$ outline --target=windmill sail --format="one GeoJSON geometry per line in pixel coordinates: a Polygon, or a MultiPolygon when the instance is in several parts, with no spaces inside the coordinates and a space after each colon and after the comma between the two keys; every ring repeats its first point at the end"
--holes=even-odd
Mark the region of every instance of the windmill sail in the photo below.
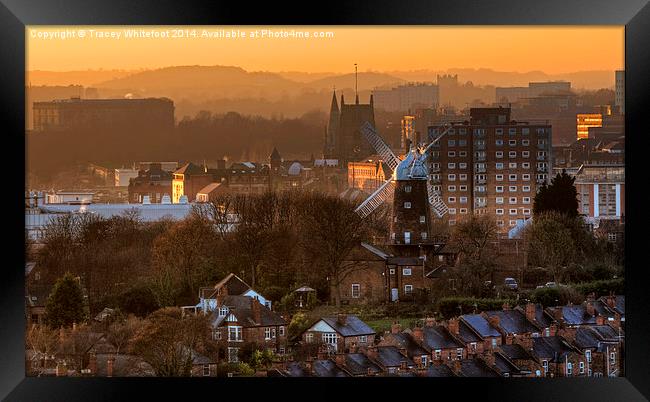
{"type": "Polygon", "coordinates": [[[361,218],[365,218],[369,215],[391,195],[394,191],[395,186],[392,178],[385,182],[371,195],[354,210],[361,218]]]}
{"type": "Polygon", "coordinates": [[[389,166],[392,171],[396,169],[400,161],[395,155],[387,144],[383,140],[379,135],[374,128],[369,122],[365,122],[360,129],[363,134],[368,141],[382,158],[385,163],[389,166]]]}
{"type": "Polygon", "coordinates": [[[430,181],[428,181],[427,184],[428,200],[432,207],[438,218],[442,218],[448,211],[448,207],[444,202],[441,196],[434,190],[432,185],[430,181]]]}

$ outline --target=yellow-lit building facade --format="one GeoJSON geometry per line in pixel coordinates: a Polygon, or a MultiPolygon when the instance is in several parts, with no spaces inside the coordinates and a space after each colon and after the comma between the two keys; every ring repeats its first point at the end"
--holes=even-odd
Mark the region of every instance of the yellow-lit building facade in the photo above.
{"type": "Polygon", "coordinates": [[[172,203],[179,203],[180,197],[184,195],[184,174],[173,174],[172,187],[172,203]]]}
{"type": "Polygon", "coordinates": [[[603,118],[601,113],[590,113],[588,114],[577,114],[577,139],[584,139],[588,138],[588,129],[591,127],[602,127],[602,122],[603,118]]]}
{"type": "Polygon", "coordinates": [[[401,140],[400,145],[401,149],[406,150],[408,145],[407,139],[412,142],[415,141],[415,116],[409,115],[405,115],[401,120],[401,140]]]}
{"type": "Polygon", "coordinates": [[[385,182],[387,178],[383,169],[381,161],[369,159],[361,162],[348,162],[348,186],[351,188],[356,188],[368,193],[372,193],[385,182]]]}

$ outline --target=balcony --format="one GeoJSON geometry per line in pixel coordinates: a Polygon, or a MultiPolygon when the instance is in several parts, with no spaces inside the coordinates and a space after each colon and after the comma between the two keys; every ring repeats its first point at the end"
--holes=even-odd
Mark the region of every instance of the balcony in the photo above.
{"type": "Polygon", "coordinates": [[[474,149],[477,150],[484,150],[486,149],[486,145],[484,144],[480,144],[474,143],[474,149]]]}
{"type": "Polygon", "coordinates": [[[441,171],[440,167],[432,167],[431,170],[431,172],[435,173],[439,173],[441,171]]]}
{"type": "Polygon", "coordinates": [[[487,180],[485,179],[481,179],[475,178],[474,183],[477,184],[486,184],[487,180]]]}
{"type": "Polygon", "coordinates": [[[547,168],[545,167],[539,167],[538,165],[537,170],[539,172],[546,172],[547,170],[547,168]]]}
{"type": "Polygon", "coordinates": [[[484,173],[486,172],[486,168],[484,167],[475,167],[475,170],[474,168],[475,173],[484,173]]]}
{"type": "Polygon", "coordinates": [[[536,182],[537,184],[541,184],[546,183],[546,179],[537,179],[536,182]]]}
{"type": "Polygon", "coordinates": [[[538,161],[542,161],[546,160],[546,156],[539,156],[538,154],[537,159],[538,161]]]}
{"type": "Polygon", "coordinates": [[[485,194],[487,191],[487,189],[485,188],[476,187],[474,190],[474,193],[479,194],[485,194]]]}
{"type": "Polygon", "coordinates": [[[543,150],[548,148],[548,144],[539,144],[538,142],[537,147],[538,149],[542,149],[543,150]]]}
{"type": "Polygon", "coordinates": [[[439,184],[441,183],[441,179],[439,177],[435,178],[434,177],[430,177],[430,179],[429,179],[432,184],[439,184]]]}

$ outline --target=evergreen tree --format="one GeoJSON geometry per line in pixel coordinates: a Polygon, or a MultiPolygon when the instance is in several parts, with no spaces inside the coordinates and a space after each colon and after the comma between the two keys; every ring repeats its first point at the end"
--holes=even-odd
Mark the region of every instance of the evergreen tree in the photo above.
{"type": "Polygon", "coordinates": [[[553,178],[550,185],[542,185],[534,199],[533,211],[536,216],[544,212],[553,211],[575,218],[578,214],[578,208],[577,191],[574,184],[575,178],[569,176],[564,169],[561,174],[559,173],[553,178]]]}
{"type": "Polygon", "coordinates": [[[54,286],[46,304],[46,321],[50,327],[54,328],[63,327],[68,327],[75,323],[81,323],[84,319],[84,303],[82,291],[78,282],[71,273],[67,272],[64,276],[58,279],[54,286]]]}

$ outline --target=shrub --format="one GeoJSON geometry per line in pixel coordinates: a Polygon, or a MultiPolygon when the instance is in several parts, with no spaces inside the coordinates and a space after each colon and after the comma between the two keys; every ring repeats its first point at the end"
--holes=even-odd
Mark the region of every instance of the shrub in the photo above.
{"type": "Polygon", "coordinates": [[[616,278],[618,279],[601,280],[590,282],[583,283],[575,285],[575,289],[583,295],[585,296],[589,294],[594,293],[596,297],[599,297],[609,295],[610,293],[619,294],[624,294],[624,278],[616,278]]]}
{"type": "Polygon", "coordinates": [[[446,319],[458,316],[464,314],[469,314],[475,312],[473,311],[480,312],[490,310],[501,310],[506,302],[513,306],[514,301],[510,299],[487,299],[471,298],[450,297],[446,298],[443,298],[438,301],[438,310],[442,316],[446,319]]]}
{"type": "Polygon", "coordinates": [[[545,307],[549,307],[568,304],[570,302],[576,304],[582,303],[583,297],[575,288],[567,286],[559,286],[559,287],[535,289],[531,295],[531,300],[535,303],[540,303],[545,307]]]}

